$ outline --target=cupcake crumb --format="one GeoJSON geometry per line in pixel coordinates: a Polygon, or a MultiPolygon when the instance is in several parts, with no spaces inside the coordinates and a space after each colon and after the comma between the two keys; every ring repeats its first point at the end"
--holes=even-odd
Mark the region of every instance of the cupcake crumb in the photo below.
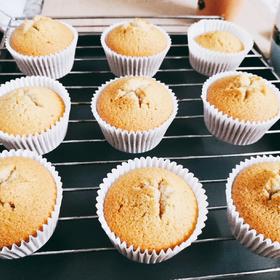
{"type": "Polygon", "coordinates": [[[0,130],[9,134],[18,135],[33,135],[47,130],[58,121],[65,111],[65,105],[61,97],[55,92],[47,88],[41,87],[26,87],[22,88],[19,88],[4,95],[0,96],[0,130]]]}
{"type": "Polygon", "coordinates": [[[130,131],[144,131],[158,127],[168,120],[174,110],[173,105],[173,99],[172,95],[168,89],[154,79],[146,77],[131,77],[120,78],[107,85],[100,94],[97,101],[97,111],[100,117],[109,124],[115,127],[130,131]]]}
{"type": "Polygon", "coordinates": [[[111,186],[106,195],[104,202],[104,215],[109,227],[121,240],[126,242],[128,246],[132,245],[137,248],[160,251],[172,248],[188,239],[194,229],[197,222],[198,214],[198,207],[196,198],[192,190],[186,182],[179,176],[167,170],[153,167],[154,168],[141,168],[133,170],[123,175],[111,186]]]}
{"type": "Polygon", "coordinates": [[[14,30],[11,36],[10,43],[12,48],[19,53],[24,55],[33,56],[44,56],[54,54],[65,49],[73,42],[74,36],[71,30],[64,24],[56,20],[43,16],[35,16],[33,20],[26,20],[18,27],[14,30]]]}
{"type": "Polygon", "coordinates": [[[264,121],[274,118],[279,112],[279,99],[275,92],[274,92],[269,88],[264,79],[256,75],[250,76],[246,74],[241,74],[239,75],[222,78],[214,82],[209,88],[207,94],[207,100],[210,104],[215,106],[219,110],[231,117],[241,120],[248,121],[264,121]]]}
{"type": "Polygon", "coordinates": [[[154,25],[142,19],[137,19],[132,20],[132,21],[116,27],[110,31],[105,39],[107,46],[112,50],[119,54],[129,56],[148,56],[155,55],[163,51],[167,47],[168,43],[165,34],[154,25]]]}
{"type": "Polygon", "coordinates": [[[264,188],[266,193],[269,200],[274,199],[280,196],[280,177],[279,172],[274,172],[276,171],[272,172],[271,176],[267,181],[264,188]]]}
{"type": "Polygon", "coordinates": [[[40,229],[50,216],[54,208],[57,194],[55,181],[48,170],[35,160],[28,158],[15,156],[0,159],[0,222],[1,226],[0,237],[0,249],[5,246],[9,248],[14,244],[19,244],[23,240],[27,240],[30,235],[36,235],[36,231],[40,229]]]}
{"type": "Polygon", "coordinates": [[[232,188],[232,196],[234,204],[239,214],[250,227],[266,237],[271,239],[273,241],[280,241],[280,209],[279,205],[280,199],[280,162],[263,162],[261,163],[257,163],[250,166],[241,171],[235,178],[232,188]]]}
{"type": "Polygon", "coordinates": [[[240,39],[231,33],[226,31],[213,31],[215,32],[210,32],[204,33],[196,37],[195,40],[199,45],[210,50],[221,52],[230,53],[235,53],[243,51],[244,49],[243,43],[239,40],[240,39]]]}

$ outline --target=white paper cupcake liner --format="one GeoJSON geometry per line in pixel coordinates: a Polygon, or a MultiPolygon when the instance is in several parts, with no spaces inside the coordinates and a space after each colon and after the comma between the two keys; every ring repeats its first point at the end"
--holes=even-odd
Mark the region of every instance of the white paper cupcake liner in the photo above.
{"type": "Polygon", "coordinates": [[[227,212],[228,216],[228,219],[232,233],[239,242],[253,252],[259,255],[272,258],[280,258],[280,246],[279,242],[274,242],[270,239],[265,237],[263,234],[259,233],[248,224],[244,220],[240,215],[235,206],[232,197],[232,186],[236,177],[241,171],[250,166],[257,163],[266,162],[280,162],[280,157],[267,156],[257,157],[253,157],[237,164],[230,174],[227,180],[226,189],[226,197],[228,208],[227,212]]]}
{"type": "MultiPolygon", "coordinates": [[[[245,72],[231,71],[217,74],[208,79],[204,84],[202,88],[202,98],[204,109],[204,119],[206,126],[211,134],[223,141],[233,144],[238,145],[248,145],[256,142],[263,137],[263,136],[280,117],[280,111],[276,116],[269,120],[265,121],[254,122],[246,121],[239,120],[231,117],[218,110],[215,106],[211,105],[207,100],[208,88],[216,81],[222,78],[232,76],[243,74],[246,74],[250,76],[254,76],[253,74],[245,72]]],[[[280,93],[278,89],[272,84],[268,81],[265,80],[266,84],[277,96],[280,103],[280,93]]]]}
{"type": "Polygon", "coordinates": [[[41,227],[43,228],[37,230],[36,234],[29,236],[28,240],[22,240],[20,244],[13,244],[10,248],[6,247],[0,248],[0,258],[5,259],[15,259],[27,256],[32,254],[38,250],[49,240],[53,233],[55,229],[58,219],[62,198],[62,186],[61,179],[59,175],[53,166],[43,158],[35,153],[30,151],[24,150],[20,150],[16,151],[12,150],[10,151],[3,151],[0,155],[0,159],[17,156],[18,157],[23,157],[30,158],[37,161],[49,171],[54,179],[57,187],[57,192],[56,203],[52,212],[46,223],[41,227]]]}
{"type": "Polygon", "coordinates": [[[161,52],[155,55],[149,56],[143,56],[139,57],[133,56],[127,56],[119,54],[109,48],[106,43],[106,38],[108,33],[115,28],[121,25],[127,24],[130,22],[122,22],[113,25],[106,29],[104,31],[101,36],[101,44],[104,50],[111,72],[117,76],[134,75],[150,76],[150,77],[154,76],[159,69],[171,45],[171,39],[167,32],[160,27],[156,26],[165,36],[167,44],[167,47],[161,52]]]}
{"type": "Polygon", "coordinates": [[[169,91],[172,96],[173,104],[173,111],[169,118],[161,125],[159,127],[145,131],[140,131],[132,132],[115,127],[109,124],[100,117],[97,111],[97,104],[98,98],[106,86],[120,78],[125,78],[123,77],[119,77],[111,80],[100,86],[97,90],[92,99],[91,106],[92,112],[102,131],[105,137],[109,144],[118,150],[129,153],[142,153],[150,150],[157,146],[161,141],[168,128],[174,119],[177,113],[178,109],[178,105],[176,97],[174,93],[164,84],[154,79],[156,81],[161,84],[169,91]]]}
{"type": "Polygon", "coordinates": [[[65,105],[65,110],[63,114],[58,121],[45,131],[40,133],[29,135],[24,136],[18,135],[14,135],[4,132],[0,130],[0,140],[7,149],[24,149],[28,150],[35,151],[39,154],[44,154],[49,152],[56,148],[63,140],[66,134],[67,130],[71,104],[70,98],[68,93],[61,83],[52,79],[47,77],[35,76],[28,77],[24,77],[9,81],[4,84],[0,86],[0,97],[18,88],[25,87],[31,87],[35,86],[41,87],[45,87],[50,89],[57,93],[62,99],[65,105]]]}
{"type": "Polygon", "coordinates": [[[10,30],[7,35],[6,41],[5,43],[8,50],[15,60],[18,67],[23,74],[27,75],[44,76],[49,77],[54,79],[58,79],[64,76],[70,72],[73,66],[74,62],[75,52],[78,38],[78,34],[76,30],[71,26],[69,24],[63,23],[65,25],[72,31],[74,37],[72,43],[65,49],[54,54],[43,56],[32,56],[24,55],[14,50],[10,44],[10,40],[13,30],[10,30]]]}
{"type": "Polygon", "coordinates": [[[112,170],[103,181],[100,185],[100,189],[98,192],[96,208],[97,206],[97,215],[102,227],[118,251],[131,260],[143,263],[158,263],[166,260],[177,254],[182,250],[190,246],[192,242],[194,242],[201,233],[206,221],[208,212],[207,207],[208,206],[207,197],[203,188],[196,177],[181,165],[177,165],[176,163],[169,160],[154,157],[152,158],[148,157],[146,158],[140,157],[142,158],[136,158],[123,163],[112,170]],[[118,178],[129,171],[139,168],[144,168],[146,167],[154,167],[163,168],[170,171],[183,178],[192,189],[197,199],[199,212],[198,213],[198,218],[196,226],[190,237],[185,241],[173,248],[169,248],[168,250],[162,250],[159,252],[146,250],[142,252],[139,247],[136,249],[133,245],[129,246],[111,231],[105,219],[103,209],[104,200],[109,189],[118,178]]]}
{"type": "Polygon", "coordinates": [[[215,20],[211,19],[209,20],[200,20],[199,22],[192,24],[188,30],[189,59],[190,63],[194,70],[202,74],[207,76],[211,76],[215,74],[220,72],[236,70],[236,69],[241,63],[247,54],[251,49],[253,45],[253,41],[249,33],[244,30],[233,23],[221,20],[215,20]],[[240,52],[236,53],[224,53],[210,50],[203,47],[198,44],[195,40],[196,37],[204,33],[213,31],[226,31],[231,33],[240,39],[244,46],[244,50],[240,52]]]}

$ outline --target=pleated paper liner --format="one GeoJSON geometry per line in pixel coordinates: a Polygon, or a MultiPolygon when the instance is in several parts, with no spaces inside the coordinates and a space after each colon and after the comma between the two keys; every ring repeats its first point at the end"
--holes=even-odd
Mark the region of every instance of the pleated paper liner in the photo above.
{"type": "Polygon", "coordinates": [[[56,202],[54,208],[49,217],[46,223],[42,225],[42,229],[38,229],[35,235],[30,235],[28,240],[23,240],[18,244],[14,244],[9,247],[0,248],[0,258],[5,259],[15,259],[27,256],[32,254],[38,250],[49,240],[53,233],[55,229],[58,219],[62,198],[62,186],[61,179],[54,167],[42,157],[33,152],[25,150],[19,150],[17,151],[13,150],[8,151],[3,151],[0,155],[0,159],[11,157],[23,157],[30,158],[38,162],[48,170],[52,176],[55,182],[57,189],[57,193],[56,202]]]}
{"type": "Polygon", "coordinates": [[[101,38],[101,44],[103,48],[110,68],[112,73],[119,77],[129,75],[148,76],[153,77],[159,69],[171,45],[171,39],[167,33],[161,27],[156,26],[165,36],[167,44],[166,48],[164,50],[157,54],[149,56],[127,56],[119,54],[109,48],[106,43],[106,38],[108,34],[115,28],[122,25],[128,24],[130,22],[123,22],[112,25],[108,28],[102,33],[101,38]]]}
{"type": "Polygon", "coordinates": [[[18,67],[22,73],[28,76],[34,75],[37,76],[44,76],[49,77],[54,79],[58,79],[68,74],[71,70],[74,64],[75,52],[78,39],[78,33],[71,25],[61,22],[65,25],[70,29],[73,34],[73,40],[71,44],[66,48],[56,53],[50,55],[42,56],[34,56],[24,55],[18,52],[11,47],[10,41],[13,30],[10,30],[7,35],[6,41],[5,43],[8,50],[15,60],[18,67]]]}
{"type": "MultiPolygon", "coordinates": [[[[242,74],[253,76],[253,74],[244,72],[232,71],[217,74],[208,79],[204,84],[202,90],[202,98],[204,110],[204,120],[209,132],[219,139],[226,142],[236,145],[247,145],[252,144],[260,140],[263,136],[280,117],[280,111],[276,116],[269,120],[256,122],[257,121],[245,121],[236,119],[229,116],[220,111],[214,106],[210,104],[207,100],[207,95],[209,87],[215,82],[220,79],[227,77],[234,76],[242,74]]],[[[278,89],[272,84],[268,81],[265,80],[266,86],[272,90],[276,94],[280,101],[280,93],[278,89]]]]}
{"type": "Polygon", "coordinates": [[[259,233],[248,224],[244,220],[237,210],[232,197],[232,187],[235,179],[238,174],[243,170],[251,165],[263,162],[280,162],[280,157],[266,156],[260,156],[256,157],[253,157],[237,164],[230,174],[227,180],[226,189],[226,197],[228,209],[227,212],[228,219],[232,233],[239,242],[247,248],[253,252],[257,254],[262,256],[267,257],[278,259],[280,258],[280,246],[279,242],[274,242],[270,239],[265,237],[263,234],[259,233]]]}
{"type": "Polygon", "coordinates": [[[173,111],[169,118],[160,126],[146,131],[142,131],[132,132],[115,127],[109,124],[102,119],[99,115],[97,111],[97,102],[98,98],[106,86],[114,82],[118,79],[125,78],[123,77],[119,77],[111,80],[100,86],[97,90],[92,99],[91,106],[92,112],[100,127],[108,143],[118,150],[130,153],[142,153],[148,151],[152,149],[158,145],[162,139],[166,131],[174,119],[177,113],[178,109],[178,103],[175,94],[167,86],[162,83],[158,81],[157,82],[163,85],[170,93],[172,97],[173,103],[173,111]]]}
{"type": "Polygon", "coordinates": [[[112,170],[103,181],[98,192],[96,208],[97,206],[97,215],[103,229],[106,233],[113,244],[121,254],[134,261],[144,263],[150,264],[162,262],[174,256],[184,249],[191,245],[197,238],[201,234],[202,230],[205,226],[208,211],[207,208],[208,204],[207,201],[207,197],[203,188],[196,177],[181,165],[178,165],[174,162],[160,158],[153,157],[153,158],[148,157],[146,158],[141,157],[123,163],[112,170]],[[114,182],[122,175],[132,170],[139,168],[144,168],[146,167],[154,167],[163,168],[170,171],[183,178],[192,189],[198,202],[198,218],[196,226],[193,232],[189,238],[180,244],[173,248],[169,248],[168,250],[162,250],[158,252],[154,250],[152,251],[145,250],[141,252],[140,248],[132,245],[128,246],[125,241],[122,240],[111,231],[105,219],[103,210],[104,200],[108,191],[114,182]]]}
{"type": "Polygon", "coordinates": [[[26,87],[45,87],[50,89],[57,93],[61,97],[63,101],[65,106],[65,110],[63,114],[57,122],[53,124],[50,128],[40,133],[23,136],[19,135],[14,135],[1,131],[0,132],[0,140],[7,149],[25,149],[37,152],[39,154],[44,154],[49,152],[56,148],[63,140],[66,134],[67,130],[70,111],[71,103],[69,95],[67,91],[61,83],[52,79],[47,77],[35,76],[28,77],[24,77],[15,79],[8,82],[0,86],[0,97],[19,88],[26,87]]]}
{"type": "Polygon", "coordinates": [[[216,20],[210,19],[208,20],[200,20],[199,22],[192,24],[188,30],[189,59],[193,69],[202,74],[207,76],[211,76],[217,73],[235,70],[241,63],[253,46],[253,41],[249,33],[233,23],[221,20],[216,20]],[[210,50],[199,45],[195,40],[196,37],[205,33],[215,31],[226,31],[231,33],[237,37],[243,44],[245,50],[235,53],[226,53],[210,50]]]}

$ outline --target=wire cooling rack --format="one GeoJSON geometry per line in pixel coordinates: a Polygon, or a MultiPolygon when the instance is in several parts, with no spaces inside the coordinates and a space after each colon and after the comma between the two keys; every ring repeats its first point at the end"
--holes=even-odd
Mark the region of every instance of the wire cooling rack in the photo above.
{"type": "MultiPolygon", "coordinates": [[[[207,79],[193,70],[189,64],[188,55],[187,28],[189,24],[203,17],[152,17],[152,21],[159,23],[168,29],[178,26],[183,31],[179,33],[171,32],[172,46],[155,78],[169,85],[179,98],[179,112],[159,146],[143,155],[168,158],[176,161],[191,170],[200,180],[207,192],[209,204],[208,220],[202,234],[194,244],[170,260],[160,264],[152,265],[137,264],[126,259],[115,250],[101,228],[96,216],[95,201],[98,185],[110,170],[118,164],[137,155],[123,153],[115,150],[105,141],[99,128],[90,111],[90,101],[95,89],[101,84],[114,77],[110,71],[100,44],[100,33],[91,31],[95,28],[104,28],[112,18],[63,18],[77,26],[80,31],[74,67],[71,72],[60,80],[70,93],[72,104],[68,133],[62,144],[54,151],[46,155],[47,159],[53,163],[61,176],[64,184],[64,195],[61,212],[56,231],[48,243],[39,251],[32,256],[13,261],[0,261],[0,279],[148,279],[280,279],[280,265],[279,261],[257,256],[240,245],[231,235],[226,218],[225,181],[232,168],[240,161],[251,156],[267,154],[280,155],[280,131],[279,122],[275,124],[258,143],[248,146],[235,146],[221,142],[210,135],[203,122],[203,109],[200,97],[202,84],[207,79]],[[170,19],[177,22],[168,23],[170,19]]],[[[268,79],[278,87],[280,83],[276,74],[257,50],[253,49],[246,57],[238,70],[248,71],[268,79]]],[[[4,45],[5,33],[1,43],[0,68],[0,83],[22,76],[4,45]]],[[[8,29],[18,24],[21,19],[11,19],[8,29]]],[[[122,19],[114,17],[115,22],[122,19]]]]}

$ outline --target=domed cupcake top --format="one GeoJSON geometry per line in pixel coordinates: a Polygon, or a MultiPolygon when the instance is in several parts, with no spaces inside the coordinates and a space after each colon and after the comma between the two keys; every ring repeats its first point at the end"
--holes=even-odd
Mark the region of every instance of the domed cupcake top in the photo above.
{"type": "Polygon", "coordinates": [[[210,104],[215,106],[218,110],[236,119],[246,121],[264,121],[274,118],[279,112],[279,99],[275,92],[269,87],[264,79],[255,75],[250,76],[246,74],[242,74],[238,75],[232,76],[222,78],[214,82],[209,87],[207,94],[207,100],[210,104]]]}
{"type": "Polygon", "coordinates": [[[41,16],[37,16],[32,20],[25,20],[12,34],[10,40],[11,47],[16,51],[24,55],[33,56],[41,56],[54,54],[65,49],[70,45],[74,38],[72,31],[64,24],[56,20],[54,20],[48,17],[41,16]]]}
{"type": "Polygon", "coordinates": [[[36,231],[42,229],[43,224],[46,223],[54,208],[57,194],[55,181],[49,171],[38,162],[29,158],[19,157],[10,157],[0,160],[0,222],[1,226],[0,235],[0,248],[5,246],[9,247],[13,244],[18,244],[23,240],[27,240],[30,235],[36,234],[36,231]]]}
{"type": "Polygon", "coordinates": [[[198,207],[196,198],[192,190],[186,182],[179,176],[167,170],[160,168],[138,168],[123,175],[111,186],[106,195],[104,203],[104,215],[109,227],[121,240],[126,242],[128,246],[133,245],[135,249],[139,247],[143,250],[147,249],[159,251],[174,247],[189,238],[196,226],[198,214],[198,207]]]}
{"type": "Polygon", "coordinates": [[[116,27],[109,32],[105,39],[108,47],[112,50],[119,54],[129,56],[149,56],[157,54],[163,51],[168,45],[167,39],[165,34],[158,28],[154,25],[148,22],[141,19],[134,19],[134,20],[126,24],[121,25],[116,27]]]}
{"type": "Polygon", "coordinates": [[[61,97],[56,93],[48,88],[40,87],[26,87],[22,88],[19,88],[0,97],[0,130],[9,134],[25,136],[26,135],[40,133],[48,129],[58,121],[65,111],[65,105],[61,97]]]}
{"type": "Polygon", "coordinates": [[[259,233],[265,235],[265,238],[270,238],[271,240],[280,242],[280,166],[280,162],[265,162],[261,163],[257,163],[241,171],[237,176],[234,181],[232,189],[232,196],[234,204],[241,217],[254,229],[259,233]]]}
{"type": "Polygon", "coordinates": [[[221,52],[230,53],[234,53],[239,52],[244,50],[244,46],[240,39],[231,33],[226,31],[212,31],[214,32],[210,32],[204,33],[196,37],[195,40],[199,45],[210,50],[221,52]]]}
{"type": "Polygon", "coordinates": [[[115,127],[130,131],[144,131],[158,127],[167,120],[175,109],[173,105],[173,98],[169,89],[162,84],[151,78],[145,77],[133,77],[131,76],[118,79],[108,84],[103,90],[97,100],[97,111],[100,117],[109,124],[115,127]]]}

